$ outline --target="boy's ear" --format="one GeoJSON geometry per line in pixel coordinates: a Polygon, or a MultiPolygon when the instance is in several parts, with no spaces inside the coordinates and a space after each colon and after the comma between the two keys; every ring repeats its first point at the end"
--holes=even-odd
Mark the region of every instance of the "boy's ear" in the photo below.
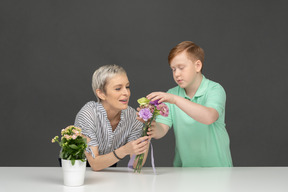
{"type": "Polygon", "coordinates": [[[202,66],[202,62],[199,60],[198,59],[195,63],[195,66],[196,72],[201,72],[202,66]]]}
{"type": "Polygon", "coordinates": [[[95,91],[97,95],[101,100],[105,100],[106,98],[105,94],[104,93],[104,92],[99,89],[95,89],[97,90],[95,91]]]}

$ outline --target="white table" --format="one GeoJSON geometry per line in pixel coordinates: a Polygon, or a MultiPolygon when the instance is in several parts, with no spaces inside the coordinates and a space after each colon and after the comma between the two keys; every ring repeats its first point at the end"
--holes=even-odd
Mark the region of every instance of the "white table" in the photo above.
{"type": "Polygon", "coordinates": [[[106,191],[120,192],[125,191],[142,192],[183,192],[187,191],[192,192],[200,192],[204,191],[211,192],[269,192],[288,192],[288,167],[245,167],[223,168],[184,168],[162,167],[156,167],[157,175],[153,174],[152,168],[147,167],[143,168],[141,174],[136,174],[124,167],[114,168],[109,168],[99,172],[94,172],[89,168],[87,168],[84,185],[79,187],[67,187],[63,185],[62,169],[59,167],[0,167],[0,192],[84,192],[88,191],[95,192],[108,192],[106,191]]]}

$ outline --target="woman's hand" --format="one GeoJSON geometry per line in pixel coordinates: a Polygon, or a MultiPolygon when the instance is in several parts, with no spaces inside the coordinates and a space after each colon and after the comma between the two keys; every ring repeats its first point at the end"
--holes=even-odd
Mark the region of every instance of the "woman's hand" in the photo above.
{"type": "Polygon", "coordinates": [[[143,136],[145,137],[142,137],[136,140],[130,142],[125,145],[125,152],[128,154],[134,154],[136,155],[144,153],[149,147],[149,141],[150,141],[148,136],[143,136]]]}
{"type": "Polygon", "coordinates": [[[171,93],[159,92],[153,92],[146,96],[147,99],[151,99],[151,101],[159,100],[158,103],[167,102],[173,104],[177,103],[176,102],[176,95],[170,94],[171,93]]]}
{"type": "Polygon", "coordinates": [[[139,111],[141,110],[138,106],[137,110],[137,114],[136,112],[137,116],[136,119],[143,123],[146,122],[141,118],[139,116],[139,111]]]}

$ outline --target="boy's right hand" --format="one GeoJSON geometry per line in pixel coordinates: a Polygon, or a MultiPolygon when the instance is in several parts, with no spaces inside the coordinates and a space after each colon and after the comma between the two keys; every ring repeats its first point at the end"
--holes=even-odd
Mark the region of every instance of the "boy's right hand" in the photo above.
{"type": "Polygon", "coordinates": [[[176,95],[170,94],[171,93],[159,92],[153,92],[149,94],[146,97],[146,98],[151,100],[152,101],[159,100],[158,102],[160,103],[165,102],[172,103],[170,104],[175,104],[176,102],[176,95]]]}

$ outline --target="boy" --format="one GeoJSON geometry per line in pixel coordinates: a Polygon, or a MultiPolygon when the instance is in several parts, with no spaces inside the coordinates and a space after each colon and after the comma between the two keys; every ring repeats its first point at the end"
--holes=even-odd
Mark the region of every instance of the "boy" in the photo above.
{"type": "Polygon", "coordinates": [[[162,138],[168,131],[171,126],[173,126],[175,135],[176,145],[174,161],[173,165],[176,167],[232,167],[232,161],[229,146],[229,137],[225,127],[225,109],[226,95],[223,87],[219,84],[210,80],[206,79],[202,72],[204,57],[204,50],[191,41],[184,41],[179,44],[170,51],[168,58],[169,63],[173,73],[173,77],[178,86],[171,89],[166,93],[162,92],[153,92],[146,96],[153,101],[159,99],[159,102],[166,102],[169,108],[170,112],[168,117],[158,116],[156,120],[156,125],[150,127],[148,135],[156,139],[162,138]]]}

